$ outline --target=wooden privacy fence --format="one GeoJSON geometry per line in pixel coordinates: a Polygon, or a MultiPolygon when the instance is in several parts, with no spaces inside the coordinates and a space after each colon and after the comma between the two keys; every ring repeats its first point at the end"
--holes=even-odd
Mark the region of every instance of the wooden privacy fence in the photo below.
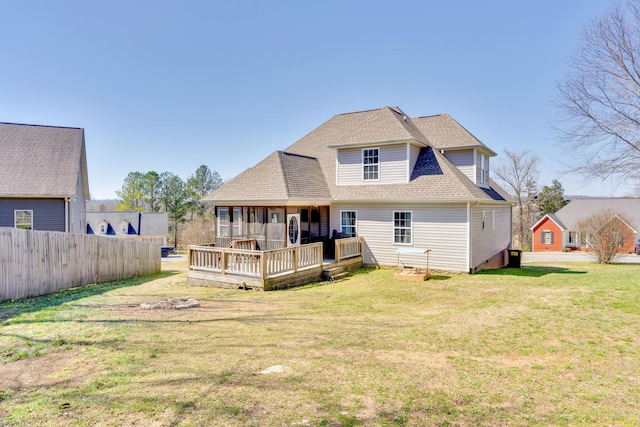
{"type": "Polygon", "coordinates": [[[65,289],[96,283],[115,281],[159,273],[161,268],[160,245],[152,242],[124,240],[99,236],[57,232],[25,230],[0,227],[0,301],[41,295],[65,289]]]}

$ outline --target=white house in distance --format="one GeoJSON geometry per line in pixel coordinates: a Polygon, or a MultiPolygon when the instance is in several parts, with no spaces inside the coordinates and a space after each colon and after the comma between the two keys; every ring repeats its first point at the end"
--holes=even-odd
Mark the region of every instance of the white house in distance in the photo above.
{"type": "Polygon", "coordinates": [[[430,250],[430,267],[435,270],[470,272],[506,265],[511,241],[512,203],[506,193],[490,179],[490,161],[496,154],[448,115],[411,118],[396,106],[336,115],[284,150],[275,152],[208,195],[204,200],[214,205],[217,219],[216,244],[223,247],[236,239],[256,239],[259,249],[269,249],[320,241],[325,243],[325,254],[330,257],[332,236],[360,236],[364,243],[363,261],[367,265],[396,266],[399,248],[403,252],[402,261],[407,266],[424,267],[425,258],[422,250],[430,250]]]}

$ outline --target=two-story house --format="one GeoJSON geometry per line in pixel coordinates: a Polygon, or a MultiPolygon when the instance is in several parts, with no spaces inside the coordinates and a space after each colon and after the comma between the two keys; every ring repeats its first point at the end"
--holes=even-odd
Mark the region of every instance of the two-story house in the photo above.
{"type": "MultiPolygon", "coordinates": [[[[364,263],[368,265],[396,266],[399,248],[429,249],[432,269],[465,272],[504,266],[507,260],[506,253],[511,243],[511,204],[506,193],[490,179],[490,159],[497,155],[448,115],[411,118],[395,106],[378,109],[337,115],[283,151],[277,151],[210,194],[205,200],[215,205],[217,245],[224,246],[236,239],[255,238],[263,250],[320,241],[327,242],[335,236],[360,236],[364,242],[364,263]]],[[[417,251],[402,256],[404,265],[421,266],[425,257],[417,251]]]]}
{"type": "Polygon", "coordinates": [[[86,202],[90,197],[88,179],[84,132],[82,128],[59,127],[8,123],[0,123],[0,227],[13,227],[36,230],[55,231],[84,234],[86,229],[86,202]]]}

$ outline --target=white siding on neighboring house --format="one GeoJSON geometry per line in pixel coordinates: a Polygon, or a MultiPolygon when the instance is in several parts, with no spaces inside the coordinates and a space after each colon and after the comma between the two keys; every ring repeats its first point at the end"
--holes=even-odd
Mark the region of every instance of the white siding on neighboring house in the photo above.
{"type": "MultiPolygon", "coordinates": [[[[423,204],[374,204],[370,205],[348,204],[336,204],[331,206],[331,229],[340,230],[340,210],[357,210],[357,234],[364,239],[364,263],[369,265],[396,266],[398,257],[395,249],[403,247],[431,249],[429,260],[430,268],[438,270],[468,272],[466,250],[467,246],[467,204],[440,204],[427,206],[423,204]],[[393,212],[410,211],[412,215],[412,245],[394,244],[393,221],[393,212]]],[[[424,268],[426,264],[426,255],[401,255],[401,261],[407,266],[424,268]]]]}
{"type": "Polygon", "coordinates": [[[475,183],[476,182],[474,158],[474,150],[465,150],[463,151],[445,151],[444,156],[453,164],[466,176],[475,183]]]}
{"type": "Polygon", "coordinates": [[[407,183],[407,170],[408,166],[407,155],[407,144],[397,144],[399,145],[383,146],[380,147],[374,146],[366,148],[379,148],[379,180],[363,181],[363,175],[362,148],[357,148],[339,149],[337,153],[337,185],[373,185],[382,184],[407,183]]]}
{"type": "Polygon", "coordinates": [[[510,237],[511,211],[510,206],[502,206],[480,205],[471,208],[471,240],[472,244],[471,255],[471,267],[475,267],[483,263],[500,251],[506,249],[510,242],[510,237]],[[483,227],[483,214],[484,216],[484,230],[483,227]]]}

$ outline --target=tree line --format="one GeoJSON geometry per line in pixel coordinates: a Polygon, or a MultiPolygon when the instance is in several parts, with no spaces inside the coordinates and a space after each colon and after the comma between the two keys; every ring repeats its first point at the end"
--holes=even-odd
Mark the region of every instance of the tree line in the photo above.
{"type": "Polygon", "coordinates": [[[207,205],[203,201],[204,197],[224,183],[217,172],[211,170],[205,165],[201,165],[195,172],[185,180],[170,172],[157,173],[156,171],[141,172],[137,171],[128,173],[121,188],[115,192],[118,197],[116,211],[139,212],[167,212],[170,224],[170,228],[174,236],[174,245],[177,246],[178,234],[178,224],[185,221],[187,216],[203,218],[210,213],[207,205]]]}

